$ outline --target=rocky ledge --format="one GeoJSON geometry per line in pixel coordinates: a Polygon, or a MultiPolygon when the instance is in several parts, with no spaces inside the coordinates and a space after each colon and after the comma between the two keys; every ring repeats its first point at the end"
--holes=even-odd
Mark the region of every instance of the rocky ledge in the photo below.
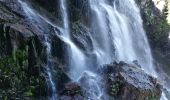
{"type": "MultiPolygon", "coordinates": [[[[107,87],[104,89],[103,89],[109,96],[108,100],[160,100],[161,94],[162,93],[161,91],[162,87],[159,82],[156,78],[150,76],[143,71],[139,65],[133,64],[128,64],[124,62],[119,62],[121,63],[113,62],[115,63],[105,65],[101,68],[98,70],[102,77],[101,78],[101,84],[105,83],[103,84],[107,87]]],[[[87,100],[85,99],[89,97],[85,97],[88,96],[82,93],[86,93],[84,87],[86,85],[88,85],[86,81],[85,81],[83,85],[78,83],[69,83],[65,85],[65,87],[61,93],[61,100],[87,100]]],[[[84,80],[86,76],[87,74],[84,74],[83,77],[84,80]]],[[[101,95],[101,98],[105,98],[104,96],[102,97],[101,95]]]]}
{"type": "Polygon", "coordinates": [[[106,65],[101,69],[103,70],[101,73],[105,82],[107,85],[107,89],[106,89],[110,96],[112,96],[117,99],[122,100],[159,100],[161,95],[161,86],[157,80],[157,79],[154,78],[145,73],[138,64],[128,64],[124,62],[116,63],[115,61],[114,63],[106,65]]]}

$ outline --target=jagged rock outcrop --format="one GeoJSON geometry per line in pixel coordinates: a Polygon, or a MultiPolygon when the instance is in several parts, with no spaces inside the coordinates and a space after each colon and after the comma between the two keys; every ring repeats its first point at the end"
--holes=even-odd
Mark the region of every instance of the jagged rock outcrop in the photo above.
{"type": "MultiPolygon", "coordinates": [[[[98,73],[99,72],[101,76],[99,80],[101,86],[105,87],[104,91],[103,92],[104,95],[100,97],[103,100],[160,100],[162,87],[159,82],[156,78],[150,76],[143,71],[139,65],[135,63],[131,64],[128,64],[124,62],[116,63],[118,62],[113,62],[113,63],[105,65],[98,69],[98,73]],[[105,95],[108,95],[110,97],[105,97],[105,95]]],[[[84,72],[84,73],[79,80],[79,83],[71,82],[66,84],[60,93],[60,99],[63,100],[85,100],[90,97],[94,97],[95,100],[95,98],[94,94],[98,95],[97,91],[95,90],[99,87],[96,87],[98,83],[94,83],[96,79],[96,77],[92,76],[88,72],[84,72]]]]}
{"type": "Polygon", "coordinates": [[[148,100],[152,99],[155,100],[159,100],[161,95],[161,86],[159,82],[154,78],[145,73],[138,65],[134,64],[128,64],[124,62],[117,63],[115,61],[114,63],[106,65],[105,64],[101,70],[101,74],[103,77],[103,83],[104,81],[107,87],[106,90],[109,95],[117,100],[126,100],[124,99],[131,100],[148,100]]]}

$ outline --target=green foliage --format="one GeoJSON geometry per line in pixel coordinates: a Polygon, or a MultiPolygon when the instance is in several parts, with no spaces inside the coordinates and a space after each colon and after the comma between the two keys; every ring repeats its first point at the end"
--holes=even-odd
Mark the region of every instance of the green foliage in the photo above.
{"type": "Polygon", "coordinates": [[[28,59],[27,59],[28,57],[27,50],[22,50],[24,51],[18,50],[13,50],[13,55],[6,57],[0,59],[0,63],[1,75],[1,79],[0,77],[1,82],[2,82],[7,79],[8,80],[10,84],[9,85],[10,87],[14,87],[18,88],[21,87],[22,80],[25,81],[23,80],[27,80],[26,75],[28,73],[26,73],[28,69],[28,59]]]}
{"type": "Polygon", "coordinates": [[[81,89],[79,88],[74,88],[76,89],[69,90],[65,90],[64,93],[66,95],[78,95],[78,94],[82,95],[81,89]]]}
{"type": "Polygon", "coordinates": [[[158,12],[156,15],[155,9],[154,11],[151,5],[152,5],[151,3],[145,8],[144,13],[145,11],[145,20],[144,20],[146,24],[145,28],[146,26],[150,31],[150,36],[153,42],[154,43],[156,44],[160,39],[167,36],[168,32],[169,28],[170,30],[170,25],[168,23],[166,19],[166,8],[161,16],[160,14],[159,16],[158,12]],[[153,30],[150,30],[151,29],[153,30]]]}
{"type": "Polygon", "coordinates": [[[157,100],[158,97],[153,94],[151,94],[148,98],[148,100],[157,100]]]}
{"type": "Polygon", "coordinates": [[[170,27],[166,20],[165,19],[161,19],[156,27],[155,31],[154,35],[155,33],[154,37],[155,41],[158,41],[161,37],[166,36],[166,33],[167,35],[169,28],[170,30],[170,27]]]}
{"type": "Polygon", "coordinates": [[[26,97],[27,96],[32,97],[33,95],[33,91],[35,91],[35,90],[34,86],[30,86],[30,84],[29,80],[30,80],[28,76],[28,48],[27,45],[24,49],[20,50],[14,49],[12,53],[12,55],[1,58],[0,59],[0,89],[3,89],[0,92],[0,98],[3,98],[8,100],[8,98],[11,98],[16,96],[21,95],[24,93],[26,97]],[[5,94],[4,95],[2,91],[4,91],[5,94]]]}
{"type": "Polygon", "coordinates": [[[116,96],[120,91],[121,85],[122,87],[122,84],[120,80],[117,80],[117,81],[111,84],[110,87],[110,93],[112,96],[116,96]]]}
{"type": "Polygon", "coordinates": [[[30,89],[24,93],[26,94],[24,95],[29,96],[33,96],[32,90],[30,89]]]}

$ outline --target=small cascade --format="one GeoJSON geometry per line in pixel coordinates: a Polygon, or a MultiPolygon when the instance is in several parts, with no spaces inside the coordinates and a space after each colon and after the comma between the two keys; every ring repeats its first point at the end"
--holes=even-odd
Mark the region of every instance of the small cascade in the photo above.
{"type": "MultiPolygon", "coordinates": [[[[63,16],[63,21],[64,25],[63,26],[63,30],[61,35],[58,35],[58,37],[62,40],[67,44],[68,44],[69,48],[68,46],[67,50],[69,58],[70,59],[66,59],[69,60],[69,64],[71,79],[72,77],[73,81],[80,81],[81,77],[83,77],[84,73],[87,76],[94,77],[88,80],[89,85],[88,83],[88,85],[91,89],[86,90],[89,91],[90,94],[88,99],[92,99],[97,100],[100,98],[101,94],[102,94],[100,89],[98,85],[98,80],[95,74],[95,73],[92,72],[87,69],[89,69],[87,64],[86,59],[88,59],[89,58],[85,56],[84,52],[81,51],[74,43],[75,42],[72,42],[70,35],[69,22],[67,8],[66,4],[67,4],[66,0],[60,0],[61,7],[61,11],[63,16]]],[[[104,55],[102,56],[106,56],[108,55],[104,55]]]]}
{"type": "MultiPolygon", "coordinates": [[[[151,75],[156,76],[152,63],[153,60],[152,57],[148,42],[144,32],[141,19],[139,10],[133,0],[128,0],[121,2],[121,0],[114,0],[114,1],[110,3],[106,0],[91,0],[90,4],[91,8],[94,13],[94,18],[92,24],[93,25],[92,28],[95,32],[96,33],[101,33],[99,39],[100,41],[100,37],[104,38],[101,40],[105,40],[102,44],[98,44],[101,46],[103,45],[108,47],[98,48],[97,46],[97,50],[98,49],[105,53],[104,55],[109,55],[106,57],[110,58],[110,62],[114,59],[113,52],[109,52],[109,50],[104,49],[106,48],[110,48],[113,44],[115,48],[115,52],[116,60],[118,61],[122,61],[131,62],[135,60],[137,60],[138,61],[140,65],[142,65],[144,70],[149,74],[151,73],[151,75]],[[99,26],[96,26],[96,22],[97,24],[99,26]],[[98,27],[97,29],[95,28],[98,27]]],[[[107,59],[103,59],[101,60],[106,62],[104,63],[108,63],[109,62],[105,61],[107,59]]],[[[99,43],[101,42],[96,42],[99,43]]]]}
{"type": "Polygon", "coordinates": [[[66,50],[69,57],[69,58],[66,59],[69,61],[69,65],[71,77],[73,78],[73,80],[79,79],[78,78],[80,75],[85,69],[85,56],[82,52],[72,41],[70,36],[70,32],[69,21],[67,9],[66,0],[60,0],[61,9],[62,15],[63,25],[64,23],[63,27],[62,34],[58,36],[67,44],[68,44],[69,47],[66,49],[68,50],[66,50]]]}
{"type": "Polygon", "coordinates": [[[51,45],[48,41],[48,37],[46,34],[45,39],[45,44],[47,51],[47,64],[46,69],[48,77],[48,78],[47,82],[48,80],[49,91],[51,91],[49,95],[49,99],[52,100],[56,100],[57,96],[57,93],[56,86],[53,80],[53,74],[52,76],[53,66],[51,60],[51,45]]]}
{"type": "MultiPolygon", "coordinates": [[[[45,69],[46,67],[46,72],[48,77],[47,81],[49,92],[50,90],[49,99],[52,100],[56,100],[57,96],[57,92],[55,82],[53,80],[53,74],[52,76],[53,67],[51,59],[52,55],[51,54],[51,44],[47,41],[49,41],[48,34],[45,34],[45,37],[44,44],[46,47],[47,59],[47,63],[45,69]]],[[[46,19],[41,16],[36,14],[35,11],[32,10],[26,3],[19,0],[19,2],[22,6],[24,10],[24,11],[30,20],[34,21],[39,24],[43,24],[41,23],[41,19],[45,20],[47,23],[51,23],[50,21],[46,21],[48,20],[46,19]]]]}
{"type": "Polygon", "coordinates": [[[60,2],[61,6],[60,4],[61,8],[60,6],[62,15],[63,19],[62,17],[63,23],[63,30],[62,34],[63,32],[62,36],[67,38],[70,39],[70,34],[69,21],[67,9],[66,0],[60,0],[60,2]]]}
{"type": "Polygon", "coordinates": [[[92,12],[94,12],[93,16],[92,14],[92,19],[93,21],[91,26],[93,33],[92,35],[91,33],[94,49],[93,53],[94,52],[97,58],[99,65],[100,65],[112,62],[114,58],[113,57],[114,54],[113,45],[111,41],[113,39],[110,37],[109,30],[108,26],[106,22],[107,22],[107,19],[105,19],[105,14],[99,5],[103,3],[105,3],[105,1],[99,0],[90,0],[90,5],[92,12]]]}

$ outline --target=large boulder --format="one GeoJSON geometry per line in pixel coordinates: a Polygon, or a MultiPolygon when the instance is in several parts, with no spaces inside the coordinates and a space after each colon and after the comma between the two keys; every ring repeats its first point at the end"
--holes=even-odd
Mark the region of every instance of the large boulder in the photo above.
{"type": "Polygon", "coordinates": [[[101,74],[103,77],[103,79],[107,87],[106,90],[109,95],[114,98],[121,100],[151,100],[149,99],[159,100],[161,96],[161,88],[162,88],[158,81],[154,78],[145,73],[142,69],[135,64],[129,64],[122,62],[118,63],[114,62],[114,63],[103,66],[101,73],[101,74]]]}

